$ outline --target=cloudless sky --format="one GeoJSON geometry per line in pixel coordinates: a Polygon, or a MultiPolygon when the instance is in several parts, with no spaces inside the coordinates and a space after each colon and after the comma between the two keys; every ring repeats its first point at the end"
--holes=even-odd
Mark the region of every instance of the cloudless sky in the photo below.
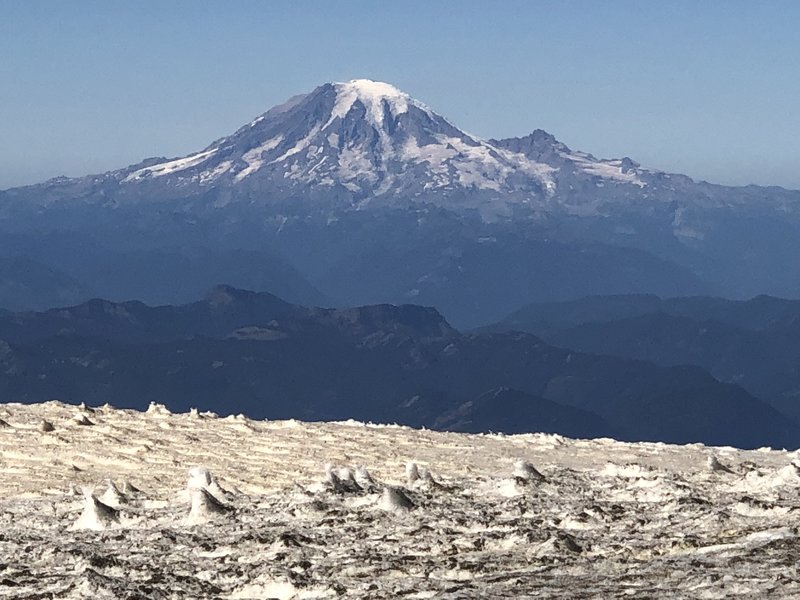
{"type": "Polygon", "coordinates": [[[541,127],[572,147],[603,157],[630,156],[647,166],[726,184],[773,184],[800,189],[800,2],[793,0],[756,2],[739,0],[493,1],[299,1],[0,0],[0,189],[35,182],[61,174],[76,176],[123,167],[150,156],[178,156],[196,151],[295,94],[308,92],[321,83],[366,77],[395,84],[469,132],[485,137],[521,136],[541,127]]]}

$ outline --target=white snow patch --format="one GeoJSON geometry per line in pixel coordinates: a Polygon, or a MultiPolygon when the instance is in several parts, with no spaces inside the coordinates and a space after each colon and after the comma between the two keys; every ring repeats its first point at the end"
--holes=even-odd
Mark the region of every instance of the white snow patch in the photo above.
{"type": "Polygon", "coordinates": [[[278,157],[270,161],[268,164],[273,164],[281,162],[309,147],[312,141],[320,131],[321,127],[317,123],[309,132],[305,137],[300,140],[291,148],[278,157]]]}
{"type": "Polygon", "coordinates": [[[278,135],[266,141],[257,147],[246,152],[242,155],[242,159],[247,163],[247,167],[243,169],[236,175],[235,180],[240,181],[263,166],[264,162],[263,154],[264,154],[277,147],[284,139],[284,135],[278,135]]]}
{"type": "Polygon", "coordinates": [[[227,160],[218,164],[217,166],[210,170],[203,171],[199,176],[202,183],[206,183],[211,182],[217,179],[232,168],[234,162],[227,160]]]}
{"type": "Polygon", "coordinates": [[[72,526],[72,530],[83,529],[94,530],[99,531],[119,524],[119,516],[117,510],[105,504],[96,498],[88,487],[83,489],[84,501],[84,505],[83,510],[77,521],[72,526]]]}
{"type": "Polygon", "coordinates": [[[122,182],[128,182],[147,177],[159,177],[182,171],[201,164],[213,156],[219,150],[216,148],[198,153],[182,158],[154,165],[140,169],[128,175],[122,182]]]}
{"type": "MultiPolygon", "coordinates": [[[[378,178],[373,165],[364,149],[359,147],[349,147],[342,150],[339,154],[339,172],[340,178],[346,182],[353,180],[365,180],[371,182],[375,182],[378,178]]],[[[356,189],[350,191],[359,191],[360,187],[356,189]]]]}
{"type": "Polygon", "coordinates": [[[575,163],[577,168],[581,171],[589,175],[597,176],[602,178],[636,185],[640,187],[645,187],[646,183],[641,180],[634,170],[623,172],[621,159],[603,160],[596,159],[582,152],[574,152],[570,153],[560,152],[561,156],[575,163]]]}
{"type": "Polygon", "coordinates": [[[469,138],[469,141],[455,137],[443,135],[436,135],[437,143],[419,146],[416,138],[409,138],[400,151],[398,158],[402,160],[417,163],[426,163],[433,176],[433,187],[444,187],[455,183],[463,187],[474,187],[499,191],[511,175],[520,172],[534,177],[549,191],[555,191],[555,184],[552,178],[553,168],[548,165],[534,162],[519,154],[498,149],[482,140],[469,138]]]}

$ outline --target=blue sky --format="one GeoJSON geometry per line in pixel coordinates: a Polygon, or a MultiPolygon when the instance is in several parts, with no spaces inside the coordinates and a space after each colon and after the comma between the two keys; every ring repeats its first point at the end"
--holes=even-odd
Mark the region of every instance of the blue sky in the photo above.
{"type": "Polygon", "coordinates": [[[206,2],[0,0],[0,188],[36,182],[60,174],[79,175],[122,167],[148,156],[176,156],[196,151],[292,95],[309,91],[322,82],[365,77],[390,82],[425,102],[465,130],[486,138],[522,135],[543,127],[572,147],[603,157],[628,155],[645,165],[721,183],[800,185],[800,1],[701,1],[459,1],[354,2],[254,1],[206,2]]]}

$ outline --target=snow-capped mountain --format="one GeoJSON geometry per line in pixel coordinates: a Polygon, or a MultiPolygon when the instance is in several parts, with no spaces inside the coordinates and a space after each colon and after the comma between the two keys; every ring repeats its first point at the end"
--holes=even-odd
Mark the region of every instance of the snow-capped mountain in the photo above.
{"type": "MultiPolygon", "coordinates": [[[[359,79],[343,83],[327,83],[269,110],[231,134],[188,156],[173,158],[152,158],[124,169],[86,178],[53,180],[35,195],[37,203],[49,204],[76,197],[85,202],[114,207],[173,198],[189,199],[193,210],[206,205],[217,211],[230,205],[255,204],[268,207],[310,199],[314,208],[335,211],[425,204],[440,207],[458,214],[476,214],[484,221],[532,218],[540,223],[564,217],[630,219],[631,215],[658,216],[681,243],[704,238],[715,225],[699,213],[705,210],[739,210],[768,209],[797,215],[800,195],[770,188],[770,194],[747,193],[748,188],[728,188],[695,182],[684,176],[644,168],[630,158],[600,159],[586,152],[573,150],[542,129],[520,138],[485,140],[465,132],[421,102],[388,83],[359,79]]],[[[627,240],[643,231],[631,222],[614,222],[613,231],[627,240]]]]}
{"type": "Polygon", "coordinates": [[[425,105],[389,84],[365,80],[354,80],[347,83],[325,84],[309,94],[296,97],[262,115],[233,134],[190,156],[136,169],[123,179],[126,184],[150,177],[172,177],[179,180],[211,184],[221,181],[238,183],[249,179],[273,179],[288,185],[341,186],[356,194],[384,195],[401,192],[414,193],[436,189],[472,188],[499,190],[504,187],[541,191],[552,185],[552,168],[464,133],[425,105]]]}
{"type": "MultiPolygon", "coordinates": [[[[478,325],[499,319],[527,302],[571,299],[587,295],[646,292],[666,296],[713,293],[739,297],[765,293],[789,297],[800,294],[800,192],[776,188],[719,186],[641,166],[630,158],[604,159],[570,148],[542,129],[520,138],[486,140],[470,135],[421,102],[389,84],[360,79],[344,83],[328,83],[272,109],[205,148],[181,158],[151,158],[130,167],[80,178],[58,178],[42,184],[0,192],[0,256],[28,256],[63,271],[113,300],[131,298],[131,286],[107,285],[110,275],[128,272],[121,261],[109,260],[101,266],[69,258],[99,244],[114,253],[191,252],[194,257],[209,251],[266,253],[283,274],[295,268],[311,285],[271,278],[281,289],[316,289],[335,303],[413,302],[436,305],[458,325],[478,325]],[[42,243],[42,235],[57,237],[58,243],[42,243]],[[70,237],[89,236],[75,244],[70,237]]],[[[185,281],[187,269],[165,268],[158,280],[172,282],[182,292],[165,297],[162,291],[174,286],[154,285],[150,267],[135,284],[136,297],[153,302],[189,301],[199,284],[207,288],[220,280],[185,281]]],[[[251,261],[236,285],[269,291],[253,279],[260,263],[251,261]]]]}
{"type": "Polygon", "coordinates": [[[488,141],[466,133],[422,103],[389,84],[362,79],[343,83],[328,83],[272,109],[230,135],[189,156],[167,160],[151,160],[116,173],[123,187],[149,182],[172,186],[241,188],[250,192],[269,192],[270,197],[287,197],[311,191],[331,193],[361,208],[370,204],[385,205],[419,198],[454,210],[475,209],[486,218],[496,217],[511,205],[541,206],[558,192],[558,182],[566,175],[595,183],[624,183],[644,187],[639,166],[629,159],[599,160],[586,153],[574,152],[541,130],[522,140],[488,141]]]}
{"type": "Polygon", "coordinates": [[[750,201],[752,188],[727,188],[693,181],[687,177],[642,167],[631,158],[599,159],[586,152],[573,150],[542,129],[520,138],[485,140],[465,132],[424,104],[388,83],[358,79],[343,83],[327,83],[267,111],[238,130],[187,156],[175,158],[152,158],[121,170],[80,178],[57,178],[41,185],[6,191],[7,201],[23,194],[41,206],[72,199],[118,207],[136,198],[154,200],[201,195],[219,209],[233,202],[275,204],[282,200],[313,197],[317,203],[346,208],[407,206],[409,202],[440,206],[458,212],[475,211],[487,220],[527,213],[507,209],[521,207],[541,219],[564,214],[582,217],[607,216],[638,206],[670,205],[673,234],[680,238],[702,238],[706,233],[691,213],[697,208],[768,207],[792,213],[800,202],[800,194],[774,188],[761,196],[758,206],[750,201]]]}

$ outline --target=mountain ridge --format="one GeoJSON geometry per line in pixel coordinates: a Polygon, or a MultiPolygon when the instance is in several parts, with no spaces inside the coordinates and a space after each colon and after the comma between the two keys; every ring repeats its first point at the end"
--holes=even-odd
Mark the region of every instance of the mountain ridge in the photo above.
{"type": "Polygon", "coordinates": [[[529,333],[462,333],[450,327],[440,313],[430,307],[381,305],[341,309],[308,308],[289,304],[270,294],[257,294],[221,285],[201,301],[181,306],[149,307],[139,302],[115,303],[100,300],[43,313],[0,314],[0,394],[11,401],[36,402],[52,398],[98,405],[112,399],[116,405],[143,409],[152,400],[178,410],[198,409],[247,414],[257,417],[327,420],[355,419],[472,431],[548,431],[634,440],[711,443],[716,445],[796,447],[800,442],[800,426],[736,385],[721,383],[700,367],[662,367],[643,361],[577,352],[556,347],[529,333]]]}
{"type": "Polygon", "coordinates": [[[800,417],[800,407],[797,401],[800,379],[796,365],[800,359],[800,301],[782,299],[763,295],[744,301],[705,297],[663,299],[651,296],[632,296],[592,297],[570,302],[528,305],[486,330],[495,331],[521,330],[539,336],[549,343],[582,351],[650,361],[663,366],[692,364],[702,367],[722,381],[735,383],[794,419],[800,417]]]}

